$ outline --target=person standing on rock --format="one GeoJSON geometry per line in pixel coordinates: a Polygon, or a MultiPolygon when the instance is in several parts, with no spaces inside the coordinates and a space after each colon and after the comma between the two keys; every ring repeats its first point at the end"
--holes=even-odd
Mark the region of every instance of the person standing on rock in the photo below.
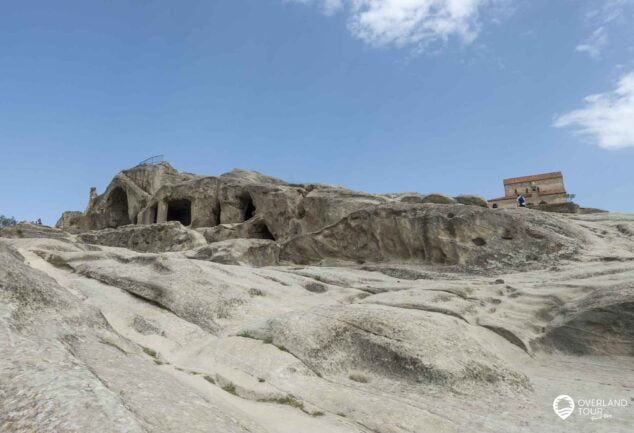
{"type": "Polygon", "coordinates": [[[517,202],[519,207],[526,207],[525,202],[526,204],[526,201],[523,195],[520,194],[517,198],[517,202]]]}

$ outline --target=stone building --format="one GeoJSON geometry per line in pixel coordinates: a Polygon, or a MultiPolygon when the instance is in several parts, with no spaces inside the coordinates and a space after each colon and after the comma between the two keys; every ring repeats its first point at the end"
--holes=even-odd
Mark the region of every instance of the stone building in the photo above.
{"type": "Polygon", "coordinates": [[[527,206],[535,206],[547,204],[564,203],[568,201],[568,195],[565,189],[563,180],[563,176],[561,172],[552,172],[528,176],[505,179],[503,182],[505,193],[504,197],[497,198],[489,200],[489,204],[493,207],[503,208],[506,207],[517,207],[516,199],[521,194],[526,198],[527,206]]]}

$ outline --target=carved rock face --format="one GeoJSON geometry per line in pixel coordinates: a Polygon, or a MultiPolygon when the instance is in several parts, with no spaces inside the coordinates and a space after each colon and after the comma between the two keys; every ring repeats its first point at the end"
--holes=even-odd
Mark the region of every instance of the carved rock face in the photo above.
{"type": "MultiPolygon", "coordinates": [[[[486,200],[474,195],[462,195],[454,198],[438,193],[423,195],[416,193],[373,195],[330,185],[308,184],[292,184],[251,171],[235,170],[217,177],[207,177],[178,172],[165,163],[153,166],[143,165],[118,173],[103,195],[93,199],[86,214],[65,214],[59,224],[75,231],[126,226],[121,230],[82,234],[83,241],[101,245],[120,246],[143,252],[181,251],[205,244],[200,235],[210,244],[233,239],[259,239],[276,242],[276,248],[249,248],[249,262],[261,265],[279,263],[374,263],[397,262],[476,266],[508,265],[520,267],[527,263],[573,254],[579,246],[572,229],[563,221],[550,219],[540,212],[488,210],[486,200]],[[258,259],[254,257],[260,252],[264,255],[258,259]]],[[[229,244],[222,248],[245,248],[241,243],[229,244]]]]}

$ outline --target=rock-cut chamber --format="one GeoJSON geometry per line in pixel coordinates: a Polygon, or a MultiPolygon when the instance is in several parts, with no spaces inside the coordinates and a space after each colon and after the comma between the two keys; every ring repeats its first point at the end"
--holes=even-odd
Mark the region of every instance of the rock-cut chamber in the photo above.
{"type": "Polygon", "coordinates": [[[189,226],[191,223],[191,214],[192,216],[191,207],[191,201],[186,199],[168,200],[167,207],[167,221],[178,221],[184,226],[189,226]]]}
{"type": "Polygon", "coordinates": [[[117,186],[111,193],[108,199],[110,212],[108,222],[107,221],[108,226],[114,228],[125,225],[131,224],[131,221],[129,217],[128,204],[128,199],[127,194],[123,188],[117,186]]]}

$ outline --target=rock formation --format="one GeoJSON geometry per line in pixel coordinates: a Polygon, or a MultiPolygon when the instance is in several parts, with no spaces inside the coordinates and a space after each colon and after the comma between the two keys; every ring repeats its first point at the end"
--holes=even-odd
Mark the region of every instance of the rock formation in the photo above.
{"type": "Polygon", "coordinates": [[[634,214],[560,214],[531,209],[488,209],[478,197],[412,193],[372,195],[330,185],[292,184],[254,172],[237,170],[214,178],[178,172],[166,164],[138,166],[118,174],[102,195],[92,195],[86,212],[65,213],[55,228],[22,223],[0,231],[0,432],[179,432],[333,433],[558,432],[562,431],[629,432],[634,422],[634,214]],[[576,412],[564,422],[553,413],[552,400],[563,393],[578,399],[617,399],[629,402],[629,407],[605,409],[610,417],[595,421],[576,412]]]}

